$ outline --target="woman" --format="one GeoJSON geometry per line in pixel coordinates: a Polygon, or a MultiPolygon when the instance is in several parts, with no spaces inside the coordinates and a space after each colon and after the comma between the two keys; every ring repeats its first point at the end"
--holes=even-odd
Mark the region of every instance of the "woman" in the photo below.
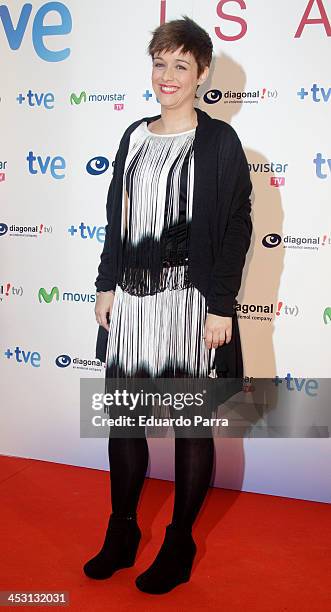
{"type": "MultiPolygon", "coordinates": [[[[125,130],[115,160],[114,171],[108,194],[106,236],[97,278],[96,321],[107,334],[106,377],[198,378],[212,375],[242,377],[242,358],[235,299],[240,287],[242,271],[251,236],[250,201],[251,186],[247,161],[239,139],[232,127],[194,107],[197,87],[207,79],[212,56],[212,43],[208,34],[191,19],[185,17],[161,25],[154,31],[148,50],[153,62],[152,85],[161,106],[161,115],[138,119],[125,130]]],[[[175,499],[172,520],[167,527],[163,544],[153,564],[136,579],[136,586],[145,593],[164,593],[189,580],[196,548],[192,535],[192,527],[206,495],[212,474],[214,448],[212,434],[201,438],[175,429],[175,499]]],[[[137,437],[128,437],[123,427],[123,437],[109,437],[112,510],[104,543],[100,552],[84,565],[84,572],[91,578],[109,578],[116,570],[133,565],[141,535],[137,522],[137,507],[148,464],[148,447],[146,436],[137,431],[137,437]]]]}

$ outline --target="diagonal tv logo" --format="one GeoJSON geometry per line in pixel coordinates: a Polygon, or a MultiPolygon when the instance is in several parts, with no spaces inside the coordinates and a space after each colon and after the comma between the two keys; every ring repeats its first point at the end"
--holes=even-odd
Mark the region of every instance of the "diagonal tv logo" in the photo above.
{"type": "MultiPolygon", "coordinates": [[[[32,28],[32,41],[34,49],[40,59],[49,62],[57,62],[62,61],[68,58],[71,51],[69,47],[58,50],[52,50],[46,47],[44,40],[45,37],[54,36],[62,36],[70,33],[72,29],[72,18],[69,9],[62,2],[47,2],[38,9],[33,19],[32,28]],[[45,20],[47,19],[50,12],[56,12],[56,25],[45,25],[45,20]],[[60,17],[60,24],[58,22],[60,17]]],[[[27,3],[22,6],[15,28],[8,6],[4,4],[0,5],[0,17],[10,49],[15,51],[19,49],[22,43],[32,11],[32,3],[27,3]]]]}

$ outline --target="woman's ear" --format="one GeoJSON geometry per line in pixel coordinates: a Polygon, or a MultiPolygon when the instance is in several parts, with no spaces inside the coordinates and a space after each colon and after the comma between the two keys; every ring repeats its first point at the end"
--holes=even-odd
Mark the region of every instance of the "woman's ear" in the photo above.
{"type": "Polygon", "coordinates": [[[198,79],[198,86],[202,85],[207,79],[209,74],[209,68],[207,65],[204,70],[201,74],[199,78],[198,79]]]}

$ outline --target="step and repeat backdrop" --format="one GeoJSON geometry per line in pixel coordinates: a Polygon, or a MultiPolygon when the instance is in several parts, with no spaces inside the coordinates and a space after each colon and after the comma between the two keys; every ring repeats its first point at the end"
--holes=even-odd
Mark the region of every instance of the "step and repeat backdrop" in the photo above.
{"type": "MultiPolygon", "coordinates": [[[[214,56],[209,79],[199,91],[198,107],[232,125],[240,137],[248,159],[253,186],[252,203],[253,233],[238,300],[238,314],[243,350],[245,376],[250,383],[260,377],[273,377],[287,389],[287,409],[298,419],[307,399],[318,398],[320,384],[330,377],[331,314],[330,263],[331,250],[330,201],[331,161],[330,128],[331,86],[330,76],[331,0],[219,0],[147,0],[46,2],[42,0],[31,2],[5,2],[0,4],[0,46],[2,78],[0,88],[1,139],[0,143],[1,353],[2,389],[1,428],[1,453],[108,470],[107,439],[80,437],[80,378],[104,378],[104,365],[96,359],[95,280],[105,234],[107,193],[119,140],[127,126],[138,118],[160,114],[160,105],[151,86],[151,59],[146,52],[152,31],[163,21],[189,15],[208,31],[214,43],[214,56]]],[[[330,438],[317,427],[320,435],[221,437],[216,440],[215,486],[330,502],[330,438]]],[[[150,439],[150,476],[173,479],[173,440],[150,439]]]]}

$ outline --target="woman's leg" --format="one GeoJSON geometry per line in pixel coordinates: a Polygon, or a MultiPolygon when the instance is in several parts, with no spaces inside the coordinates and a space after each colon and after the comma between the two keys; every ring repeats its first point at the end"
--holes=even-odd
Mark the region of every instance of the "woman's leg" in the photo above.
{"type": "Polygon", "coordinates": [[[212,473],[214,456],[214,445],[211,428],[204,432],[207,437],[194,437],[194,428],[188,429],[175,427],[175,496],[172,521],[167,527],[165,538],[157,556],[151,566],[136,579],[136,586],[144,592],[159,594],[168,592],[181,583],[189,580],[196,549],[191,530],[208,490],[212,473]]]}
{"type": "Polygon", "coordinates": [[[115,516],[124,517],[135,516],[148,465],[149,452],[146,437],[134,438],[114,438],[109,438],[108,450],[110,470],[110,479],[112,511],[115,516]]]}
{"type": "Polygon", "coordinates": [[[188,437],[190,438],[176,436],[175,443],[175,496],[172,520],[172,525],[187,530],[191,530],[194,522],[202,505],[209,487],[213,467],[214,453],[214,443],[212,437],[188,437]]]}
{"type": "Polygon", "coordinates": [[[136,513],[140,495],[143,485],[148,463],[148,446],[144,430],[140,430],[140,434],[144,437],[125,437],[129,431],[123,431],[123,437],[110,437],[108,446],[109,456],[112,512],[110,516],[103,545],[99,553],[87,562],[84,566],[84,572],[88,577],[96,579],[103,579],[111,577],[114,572],[122,568],[133,566],[141,536],[141,534],[136,518],[136,513]]]}

